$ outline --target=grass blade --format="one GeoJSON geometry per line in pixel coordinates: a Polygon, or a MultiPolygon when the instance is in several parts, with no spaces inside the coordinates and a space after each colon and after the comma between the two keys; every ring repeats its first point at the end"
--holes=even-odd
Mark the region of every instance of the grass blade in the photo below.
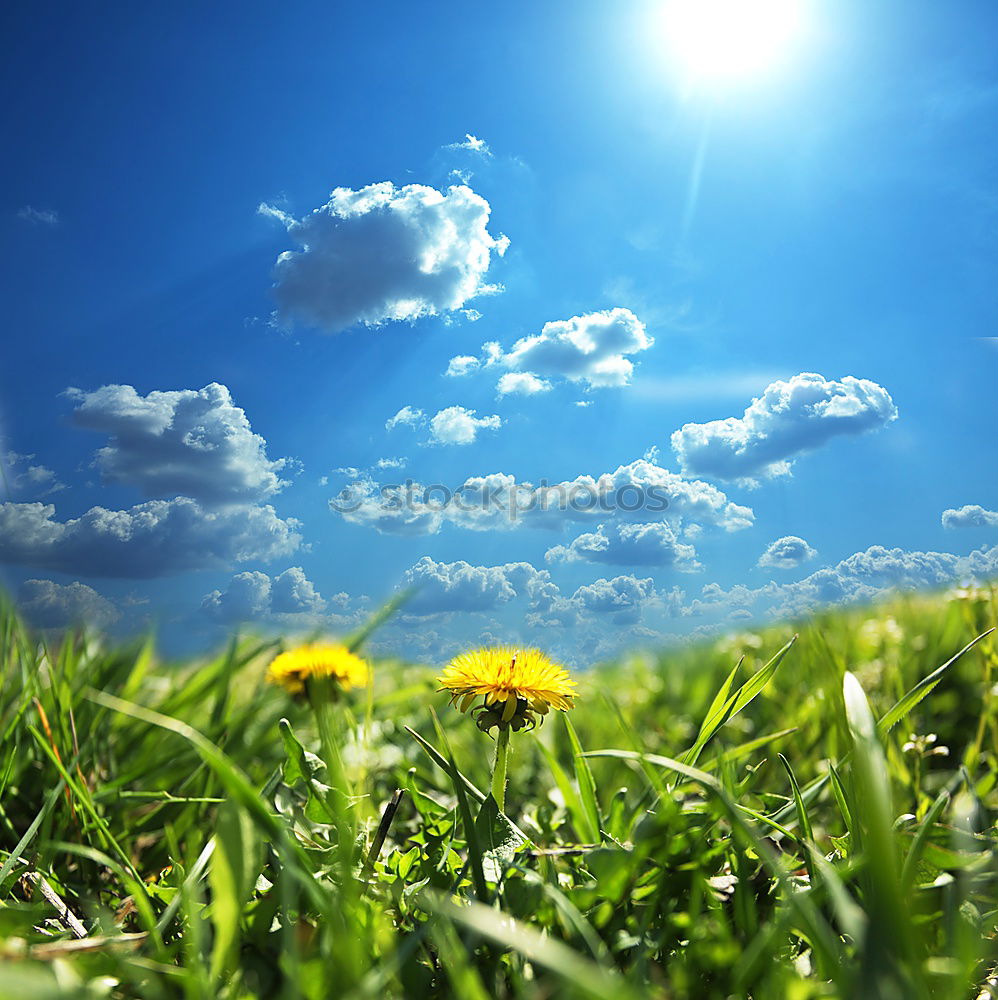
{"type": "Polygon", "coordinates": [[[553,973],[578,994],[600,1000],[638,1000],[638,995],[618,973],[595,962],[561,942],[508,915],[483,904],[474,902],[458,905],[443,895],[424,890],[418,900],[427,910],[518,954],[528,961],[553,973]]]}
{"type": "Polygon", "coordinates": [[[778,757],[786,771],[791,785],[792,793],[797,812],[798,824],[800,832],[797,838],[801,848],[802,856],[810,878],[812,886],[816,885],[815,871],[811,859],[810,847],[813,843],[813,833],[807,809],[802,797],[799,785],[789,762],[781,752],[778,757]]]}
{"type": "MultiPolygon", "coordinates": [[[[448,740],[435,713],[431,709],[433,721],[438,737],[443,744],[447,755],[445,770],[451,780],[457,800],[468,849],[468,863],[471,867],[473,884],[476,896],[483,901],[488,898],[488,890],[484,874],[483,861],[483,849],[479,839],[479,829],[473,818],[468,801],[467,781],[458,769],[448,740]]],[[[489,799],[485,796],[483,803],[489,799]]]]}
{"type": "Polygon", "coordinates": [[[566,713],[562,715],[574,755],[575,771],[582,807],[585,829],[584,833],[591,843],[599,843],[601,839],[602,820],[597,801],[595,780],[574,728],[566,713]]]}
{"type": "MultiPolygon", "coordinates": [[[[652,764],[674,771],[695,782],[718,799],[734,826],[749,843],[781,888],[787,903],[807,930],[810,941],[828,976],[841,971],[842,963],[840,945],[832,929],[809,897],[795,888],[780,861],[771,848],[746,819],[743,810],[738,807],[722,784],[714,777],[681,761],[655,754],[647,754],[643,757],[652,764]]],[[[615,756],[627,759],[636,756],[633,752],[614,750],[589,751],[588,756],[615,756]]]]}
{"type": "MultiPolygon", "coordinates": [[[[683,756],[684,762],[691,765],[695,764],[705,746],[724,724],[738,714],[760,694],[772,678],[783,659],[797,640],[795,634],[770,661],[762,667],[719,707],[714,707],[713,716],[705,721],[693,745],[683,756]]],[[[733,679],[733,672],[725,683],[727,686],[733,679]]]]}
{"type": "Polygon", "coordinates": [[[881,734],[886,734],[927,696],[931,693],[951,666],[978,643],[996,630],[992,627],[976,637],[950,659],[921,680],[896,703],[879,721],[878,728],[881,734]]]}

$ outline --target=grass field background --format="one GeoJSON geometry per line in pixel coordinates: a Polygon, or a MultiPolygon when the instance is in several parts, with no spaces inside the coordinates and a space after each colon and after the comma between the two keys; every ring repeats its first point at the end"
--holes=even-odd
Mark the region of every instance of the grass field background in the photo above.
{"type": "Polygon", "coordinates": [[[489,794],[493,742],[436,691],[435,667],[376,661],[370,689],[351,692],[317,722],[310,706],[263,682],[280,643],[243,636],[215,658],[186,663],[162,662],[150,642],[110,647],[96,634],[31,635],[8,606],[0,613],[0,996],[29,1000],[51,997],[595,997],[986,998],[997,955],[998,661],[995,590],[970,588],[942,596],[901,598],[874,608],[831,612],[678,650],[629,656],[580,673],[576,709],[550,715],[536,731],[514,733],[504,815],[489,794]],[[393,798],[399,805],[380,845],[379,827],[393,798]]]}

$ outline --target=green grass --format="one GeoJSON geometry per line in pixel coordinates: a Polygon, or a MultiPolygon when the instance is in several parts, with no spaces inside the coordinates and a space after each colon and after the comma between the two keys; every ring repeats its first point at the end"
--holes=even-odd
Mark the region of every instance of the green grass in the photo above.
{"type": "Polygon", "coordinates": [[[334,708],[322,739],[309,708],[262,682],[276,644],[238,639],[218,658],[185,664],[159,662],[149,644],[114,648],[82,633],[40,644],[6,607],[0,615],[0,998],[94,997],[183,998],[296,997],[550,997],[957,998],[985,996],[997,955],[998,649],[993,634],[964,649],[996,623],[994,590],[957,599],[913,597],[663,654],[625,657],[579,676],[578,707],[568,716],[553,712],[536,732],[513,734],[504,814],[490,793],[493,743],[436,692],[431,669],[394,662],[376,662],[374,686],[334,708]],[[339,743],[343,765],[324,765],[339,743]]]}

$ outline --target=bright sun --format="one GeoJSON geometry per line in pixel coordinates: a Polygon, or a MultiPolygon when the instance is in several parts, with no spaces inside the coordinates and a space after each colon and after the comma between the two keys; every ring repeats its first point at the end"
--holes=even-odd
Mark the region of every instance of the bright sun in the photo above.
{"type": "Polygon", "coordinates": [[[791,53],[803,27],[802,0],[667,0],[660,12],[670,59],[688,84],[702,85],[746,79],[767,73],[791,53]]]}

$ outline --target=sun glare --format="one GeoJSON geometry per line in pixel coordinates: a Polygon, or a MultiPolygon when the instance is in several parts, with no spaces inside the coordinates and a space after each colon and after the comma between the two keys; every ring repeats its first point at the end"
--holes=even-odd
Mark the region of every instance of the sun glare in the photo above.
{"type": "Polygon", "coordinates": [[[700,86],[746,79],[769,73],[792,53],[803,26],[803,0],[666,0],[660,15],[670,60],[686,84],[700,86]]]}

